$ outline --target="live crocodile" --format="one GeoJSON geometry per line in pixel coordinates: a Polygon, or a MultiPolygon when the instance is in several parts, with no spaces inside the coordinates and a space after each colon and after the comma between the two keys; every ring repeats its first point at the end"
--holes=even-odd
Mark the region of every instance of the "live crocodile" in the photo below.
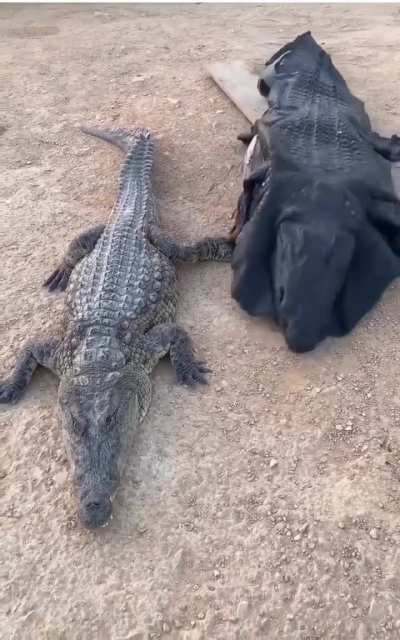
{"type": "Polygon", "coordinates": [[[158,224],[153,200],[151,180],[154,148],[154,139],[147,129],[123,130],[82,127],[83,131],[119,146],[125,155],[120,177],[118,194],[108,224],[95,227],[73,240],[64,258],[45,284],[51,291],[67,289],[64,327],[62,336],[33,341],[27,345],[19,356],[11,376],[0,384],[0,403],[16,402],[22,395],[38,365],[45,366],[59,376],[58,402],[64,439],[72,471],[73,486],[81,523],[88,528],[104,527],[112,513],[111,501],[120,482],[123,459],[126,455],[134,428],[145,417],[151,398],[150,373],[158,361],[168,352],[179,384],[193,385],[206,382],[207,366],[195,358],[190,337],[175,321],[177,295],[176,288],[175,263],[205,260],[229,261],[232,247],[224,238],[206,239],[192,245],[180,246],[162,232],[158,224]]]}
{"type": "Polygon", "coordinates": [[[282,329],[290,349],[300,352],[311,350],[327,336],[340,336],[350,331],[371,308],[391,281],[400,274],[400,205],[393,188],[390,162],[400,160],[400,137],[384,138],[373,131],[363,103],[351,93],[345,81],[333,64],[330,57],[313,38],[309,31],[284,46],[267,61],[258,83],[259,92],[266,98],[268,108],[248,133],[239,138],[250,144],[246,157],[243,190],[239,200],[238,213],[232,237],[237,242],[232,259],[232,294],[243,309],[252,315],[273,317],[282,329]]]}

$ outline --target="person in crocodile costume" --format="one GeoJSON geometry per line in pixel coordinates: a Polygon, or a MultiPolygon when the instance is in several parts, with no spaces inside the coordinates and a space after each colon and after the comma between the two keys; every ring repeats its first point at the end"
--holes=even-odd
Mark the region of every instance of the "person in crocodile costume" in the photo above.
{"type": "Polygon", "coordinates": [[[147,129],[134,130],[83,128],[84,132],[118,145],[125,154],[116,201],[108,224],[95,227],[73,241],[60,265],[45,283],[51,291],[67,289],[66,296],[65,325],[61,336],[32,342],[20,354],[10,378],[0,383],[0,403],[9,403],[19,401],[38,364],[48,368],[60,377],[58,397],[62,428],[71,468],[80,521],[85,527],[94,528],[105,525],[109,520],[112,510],[111,501],[119,484],[122,465],[134,428],[145,417],[151,398],[150,373],[158,361],[169,352],[178,383],[190,386],[206,382],[207,366],[194,357],[191,340],[185,330],[175,323],[177,295],[174,263],[204,260],[229,261],[233,245],[224,239],[206,239],[191,246],[180,246],[164,235],[158,225],[154,206],[151,181],[154,141],[147,129]]]}
{"type": "Polygon", "coordinates": [[[267,61],[258,82],[258,90],[266,99],[268,108],[249,133],[239,137],[249,144],[244,165],[244,181],[232,237],[236,244],[232,259],[232,296],[247,313],[256,316],[273,318],[281,328],[290,349],[297,352],[312,351],[325,337],[347,334],[373,306],[391,281],[400,274],[400,204],[393,188],[390,163],[400,160],[400,137],[385,138],[373,131],[363,103],[351,93],[345,81],[333,64],[330,57],[313,38],[310,32],[306,32],[284,46],[267,61]]]}

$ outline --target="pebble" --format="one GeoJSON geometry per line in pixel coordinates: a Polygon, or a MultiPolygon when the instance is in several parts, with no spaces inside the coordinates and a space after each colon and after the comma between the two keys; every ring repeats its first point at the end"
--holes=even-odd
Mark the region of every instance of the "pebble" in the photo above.
{"type": "Polygon", "coordinates": [[[336,426],[335,424],[335,429],[338,431],[342,431],[343,429],[342,425],[338,424],[336,426]]]}
{"type": "Polygon", "coordinates": [[[345,526],[343,522],[339,522],[338,525],[339,528],[344,529],[345,526]]]}
{"type": "Polygon", "coordinates": [[[278,461],[276,459],[272,458],[269,465],[271,467],[269,468],[274,468],[278,465],[278,461]]]}
{"type": "Polygon", "coordinates": [[[246,617],[249,608],[249,604],[247,600],[243,600],[239,602],[237,609],[237,618],[242,619],[246,617]]]}
{"type": "Polygon", "coordinates": [[[373,528],[372,528],[369,532],[370,537],[373,539],[378,539],[378,534],[377,529],[373,528]]]}
{"type": "Polygon", "coordinates": [[[163,632],[165,633],[169,633],[170,631],[171,630],[169,625],[167,624],[169,623],[164,622],[162,628],[163,632]]]}

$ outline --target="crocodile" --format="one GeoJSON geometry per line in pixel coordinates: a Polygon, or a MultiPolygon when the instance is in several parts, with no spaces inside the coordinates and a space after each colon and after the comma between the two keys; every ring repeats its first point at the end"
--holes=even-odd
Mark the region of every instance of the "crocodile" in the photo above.
{"type": "Polygon", "coordinates": [[[233,245],[224,238],[206,238],[193,244],[179,245],[160,228],[152,194],[152,170],[155,140],[148,129],[136,128],[131,130],[82,127],[83,132],[114,144],[124,152],[117,196],[107,225],[99,225],[84,232],[72,241],[60,263],[44,284],[51,291],[66,290],[65,310],[60,335],[35,339],[23,348],[9,377],[0,383],[0,403],[11,403],[19,401],[39,364],[49,369],[59,377],[58,404],[61,426],[69,461],[79,520],[84,527],[91,529],[107,525],[112,515],[112,501],[119,484],[132,433],[147,413],[151,398],[151,370],[168,353],[179,384],[190,386],[207,382],[208,366],[195,357],[191,339],[186,331],[175,322],[177,295],[175,265],[180,262],[229,261],[233,245]]]}
{"type": "Polygon", "coordinates": [[[281,328],[289,348],[297,353],[312,350],[328,336],[342,336],[351,331],[360,320],[375,304],[391,281],[399,275],[400,223],[400,207],[391,178],[391,162],[400,160],[400,140],[399,136],[384,137],[373,131],[364,103],[353,95],[329,56],[307,31],[282,47],[267,61],[258,81],[258,91],[267,100],[266,111],[247,132],[237,137],[249,145],[246,154],[243,181],[232,238],[236,244],[232,259],[232,296],[247,313],[256,316],[272,318],[281,328]]]}

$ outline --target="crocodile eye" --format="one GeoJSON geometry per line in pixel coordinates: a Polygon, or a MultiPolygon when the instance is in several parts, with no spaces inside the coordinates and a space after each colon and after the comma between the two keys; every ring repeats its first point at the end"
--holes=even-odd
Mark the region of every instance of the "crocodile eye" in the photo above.
{"type": "Polygon", "coordinates": [[[85,419],[80,419],[78,420],[71,416],[71,420],[72,428],[73,432],[77,435],[82,435],[86,432],[87,428],[87,423],[85,419]]]}
{"type": "Polygon", "coordinates": [[[115,424],[118,410],[115,411],[115,412],[107,416],[104,424],[106,429],[110,429],[113,428],[114,424],[115,424]]]}

